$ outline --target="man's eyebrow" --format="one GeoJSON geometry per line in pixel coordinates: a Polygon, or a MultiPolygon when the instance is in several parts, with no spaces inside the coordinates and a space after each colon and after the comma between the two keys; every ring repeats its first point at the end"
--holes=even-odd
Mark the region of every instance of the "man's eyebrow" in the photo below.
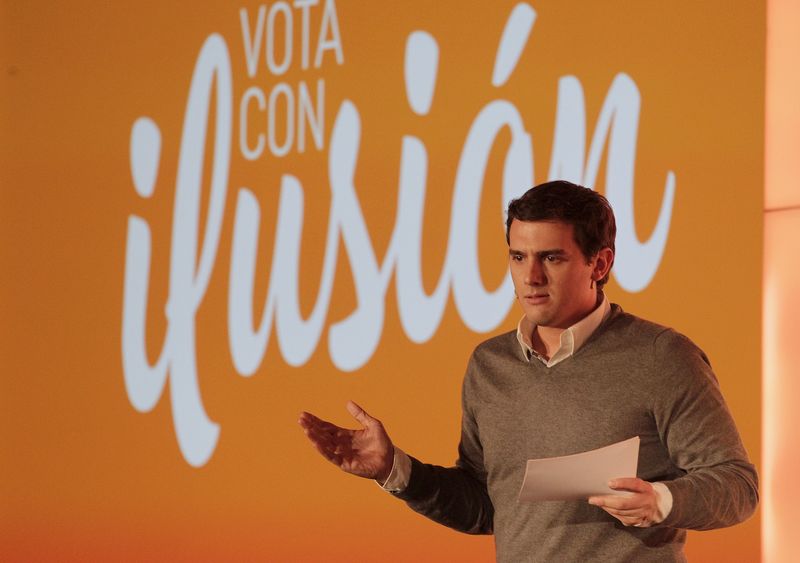
{"type": "MultiPolygon", "coordinates": [[[[567,252],[563,249],[557,249],[547,249],[535,252],[536,256],[541,258],[550,255],[562,256],[566,256],[567,252]]],[[[522,250],[518,250],[513,248],[509,248],[509,255],[523,255],[527,253],[522,250]]]]}
{"type": "Polygon", "coordinates": [[[536,252],[537,257],[544,257],[549,255],[566,256],[567,252],[563,249],[548,249],[540,251],[536,252]]]}

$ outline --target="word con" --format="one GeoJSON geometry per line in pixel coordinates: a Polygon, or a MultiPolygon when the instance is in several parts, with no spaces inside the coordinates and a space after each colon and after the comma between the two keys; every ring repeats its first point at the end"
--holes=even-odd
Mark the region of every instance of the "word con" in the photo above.
{"type": "MultiPolygon", "coordinates": [[[[318,78],[310,89],[305,79],[294,84],[284,81],[271,84],[267,93],[261,85],[250,85],[242,95],[239,107],[239,150],[246,160],[261,159],[267,148],[274,157],[284,157],[294,148],[299,154],[306,151],[306,130],[310,129],[312,139],[317,151],[323,148],[325,93],[325,79],[318,78]],[[278,130],[284,131],[282,139],[278,137],[278,130]]],[[[242,8],[239,12],[247,74],[251,78],[257,77],[262,50],[266,67],[272,76],[280,76],[286,73],[297,59],[294,49],[294,34],[299,31],[300,45],[300,68],[305,71],[311,67],[311,10],[319,4],[318,0],[295,0],[291,5],[285,1],[274,2],[270,6],[260,5],[253,23],[247,8],[242,8]],[[295,19],[299,14],[299,22],[295,26],[295,19]],[[283,37],[282,45],[277,43],[283,37]]],[[[330,52],[339,66],[345,62],[335,0],[324,0],[313,58],[313,68],[321,68],[325,53],[330,52]]]]}

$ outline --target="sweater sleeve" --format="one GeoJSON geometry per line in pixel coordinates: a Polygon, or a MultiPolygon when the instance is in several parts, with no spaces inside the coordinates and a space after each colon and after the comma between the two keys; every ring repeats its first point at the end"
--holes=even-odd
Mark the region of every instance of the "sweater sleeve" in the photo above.
{"type": "Polygon", "coordinates": [[[758,479],[754,466],[750,463],[734,422],[720,391],[718,383],[705,354],[685,337],[671,330],[665,330],[655,338],[653,352],[653,367],[663,384],[654,399],[654,415],[661,441],[667,448],[671,461],[684,474],[673,480],[664,482],[673,495],[673,505],[668,517],[659,525],[679,528],[704,530],[730,526],[745,520],[754,512],[758,501],[758,479]]]}
{"type": "Polygon", "coordinates": [[[458,459],[454,467],[444,467],[422,463],[411,456],[411,472],[408,486],[402,491],[393,494],[406,502],[411,509],[439,523],[462,532],[473,534],[493,534],[494,508],[488,493],[483,458],[483,451],[477,425],[472,411],[469,406],[467,377],[469,379],[471,368],[470,364],[462,393],[462,428],[458,459]]]}

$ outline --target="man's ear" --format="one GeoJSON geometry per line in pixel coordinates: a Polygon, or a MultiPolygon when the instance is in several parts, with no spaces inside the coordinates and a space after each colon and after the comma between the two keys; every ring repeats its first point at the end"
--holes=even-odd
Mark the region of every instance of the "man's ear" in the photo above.
{"type": "Polygon", "coordinates": [[[598,252],[594,260],[593,279],[600,280],[606,276],[612,267],[614,259],[614,253],[610,248],[606,247],[598,252]]]}

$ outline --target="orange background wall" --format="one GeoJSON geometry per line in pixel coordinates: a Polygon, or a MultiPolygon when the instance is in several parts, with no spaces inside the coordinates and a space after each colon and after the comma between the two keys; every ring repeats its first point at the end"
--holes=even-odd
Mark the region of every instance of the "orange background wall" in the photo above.
{"type": "MultiPolygon", "coordinates": [[[[335,5],[343,56],[340,65],[333,50],[324,51],[320,68],[302,68],[299,14],[295,12],[293,63],[281,77],[269,73],[262,54],[253,78],[247,72],[239,9],[255,22],[259,4],[172,2],[34,4],[5,2],[1,5],[0,156],[0,259],[2,387],[0,397],[0,551],[9,559],[262,559],[286,561],[493,560],[492,539],[468,537],[434,525],[376,489],[375,484],[340,475],[310,448],[295,422],[302,409],[349,424],[343,404],[352,397],[384,421],[397,445],[426,461],[450,465],[457,454],[460,379],[471,347],[488,336],[467,329],[452,298],[432,339],[414,344],[400,325],[394,280],[387,286],[380,344],[364,366],[347,373],[331,361],[327,330],[358,307],[358,294],[342,242],[322,338],[308,361],[293,367],[283,358],[273,328],[263,360],[250,378],[236,373],[228,341],[229,273],[237,197],[242,186],[255,194],[261,214],[254,308],[257,323],[269,290],[281,176],[290,173],[302,183],[305,197],[299,291],[302,314],[313,311],[322,275],[330,204],[328,156],[334,120],[346,99],[359,111],[361,135],[354,181],[370,244],[379,263],[386,253],[394,225],[402,138],[419,137],[428,153],[422,279],[428,292],[435,288],[449,244],[466,244],[448,237],[456,170],[471,124],[492,100],[505,99],[516,108],[533,142],[533,181],[548,180],[560,78],[571,74],[582,84],[586,110],[587,151],[609,88],[621,72],[632,79],[641,97],[635,160],[635,228],[640,241],[651,238],[669,171],[675,174],[675,199],[666,247],[653,280],[640,292],[627,291],[613,278],[607,294],[627,310],[681,330],[708,352],[751,457],[758,463],[761,449],[761,274],[763,205],[766,6],[762,3],[535,2],[536,22],[514,72],[501,87],[491,82],[498,41],[515,2],[408,2],[393,4],[339,0],[335,5]],[[121,339],[128,225],[133,215],[148,223],[152,246],[146,329],[148,358],[155,363],[165,340],[176,184],[185,108],[198,52],[212,33],[226,42],[232,75],[233,142],[219,249],[195,321],[199,388],[205,410],[221,431],[211,457],[197,468],[187,463],[175,438],[169,380],[152,411],[138,412],[126,392],[121,339]],[[298,151],[246,160],[239,149],[239,101],[251,85],[269,94],[280,81],[295,89],[300,81],[325,83],[324,147],[298,151]],[[418,29],[428,32],[439,45],[439,71],[430,112],[422,117],[409,109],[402,66],[407,36],[418,29]],[[134,190],[130,160],[131,127],[145,115],[161,130],[161,155],[152,197],[142,198],[134,190]]],[[[504,130],[492,148],[483,185],[477,252],[484,286],[495,289],[505,276],[506,258],[501,224],[503,163],[512,137],[504,130]]],[[[756,560],[760,552],[760,515],[733,529],[690,534],[688,555],[697,560],[756,560]]],[[[207,140],[199,230],[207,219],[213,143],[207,140]]],[[[321,4],[309,10],[312,54],[323,16],[321,4]]],[[[244,116],[253,136],[266,127],[263,113],[244,116]]],[[[520,314],[513,308],[491,334],[514,328],[520,314]]],[[[602,163],[594,188],[606,192],[606,165],[602,163]]]]}

